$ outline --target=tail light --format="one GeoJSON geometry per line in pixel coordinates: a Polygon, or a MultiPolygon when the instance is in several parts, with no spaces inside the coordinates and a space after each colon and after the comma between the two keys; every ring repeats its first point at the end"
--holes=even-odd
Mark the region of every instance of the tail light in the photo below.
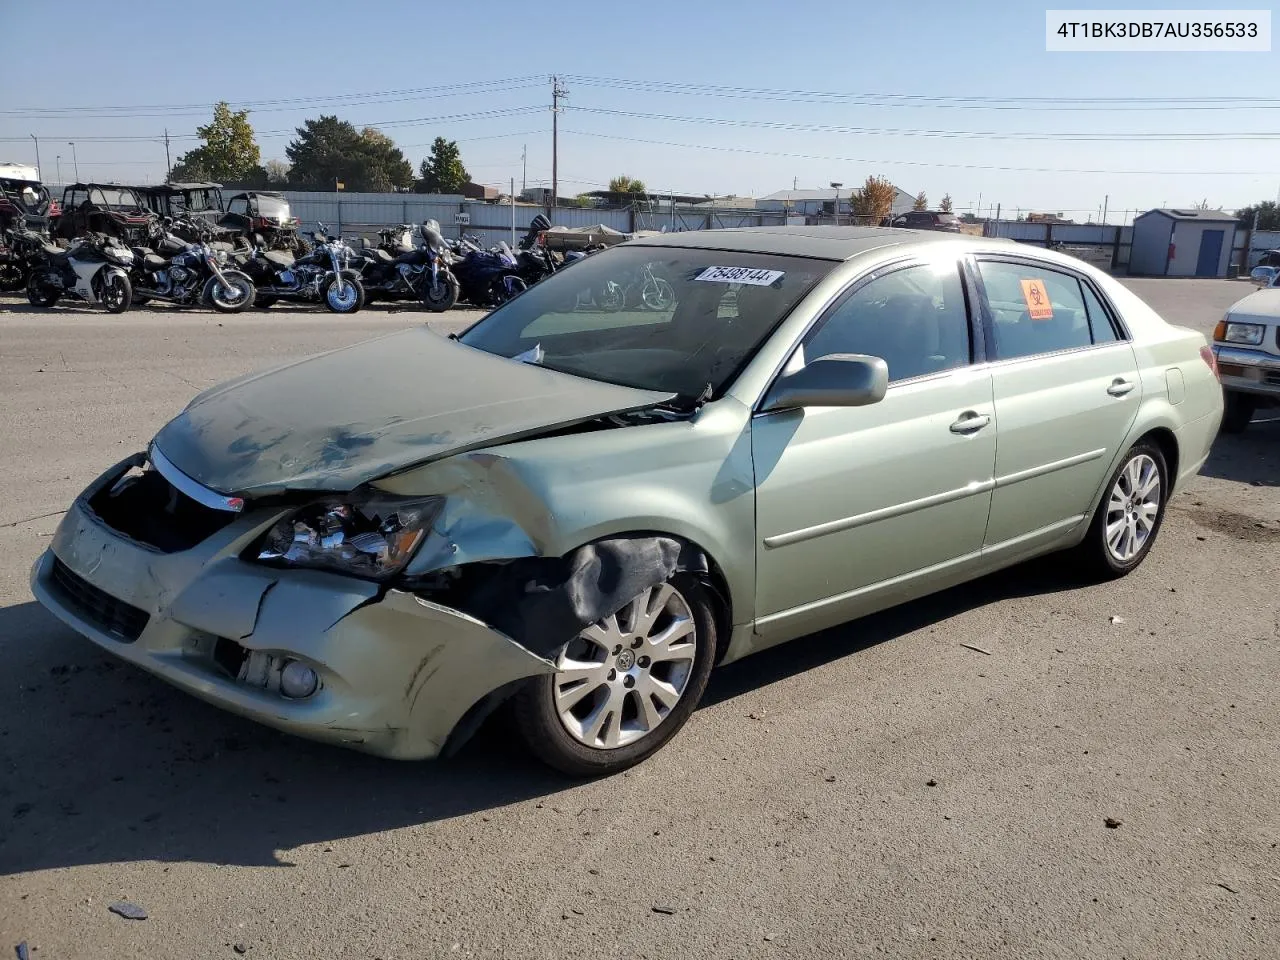
{"type": "Polygon", "coordinates": [[[1221,379],[1216,356],[1210,346],[1205,345],[1200,348],[1200,356],[1209,367],[1213,373],[1216,379],[1221,379]]]}

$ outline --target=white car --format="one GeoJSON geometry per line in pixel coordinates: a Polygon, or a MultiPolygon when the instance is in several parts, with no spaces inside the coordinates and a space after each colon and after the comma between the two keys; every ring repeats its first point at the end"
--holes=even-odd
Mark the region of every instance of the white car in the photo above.
{"type": "MultiPolygon", "coordinates": [[[[1224,392],[1224,414],[1221,428],[1224,432],[1237,433],[1245,429],[1258,408],[1280,403],[1280,289],[1274,278],[1270,286],[1252,293],[1232,305],[1215,329],[1213,347],[1224,392]]],[[[1254,271],[1271,269],[1262,266],[1254,271]]]]}

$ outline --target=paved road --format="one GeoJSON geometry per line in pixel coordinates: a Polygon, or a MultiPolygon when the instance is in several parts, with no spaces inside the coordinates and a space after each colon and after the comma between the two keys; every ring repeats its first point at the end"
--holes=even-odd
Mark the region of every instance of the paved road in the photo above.
{"type": "MultiPolygon", "coordinates": [[[[1140,572],[1113,585],[1082,587],[1065,578],[1051,559],[751,658],[716,674],[705,705],[670,747],[630,774],[584,785],[565,782],[523,758],[493,726],[453,763],[402,765],[308,744],[226,716],[100,654],[31,603],[24,578],[67,502],[109,462],[137,448],[200,387],[259,366],[422,322],[421,314],[368,311],[349,321],[306,312],[236,318],[143,311],[118,318],[62,311],[0,314],[0,703],[0,952],[27,939],[37,959],[143,957],[255,957],[975,957],[1275,957],[1280,954],[1280,714],[1274,709],[1280,627],[1280,417],[1219,441],[1203,476],[1172,504],[1160,543],[1140,572]],[[120,899],[144,905],[150,919],[131,922],[107,912],[120,899]]],[[[1174,320],[1207,329],[1245,288],[1241,283],[1134,281],[1133,286],[1174,320]]]]}

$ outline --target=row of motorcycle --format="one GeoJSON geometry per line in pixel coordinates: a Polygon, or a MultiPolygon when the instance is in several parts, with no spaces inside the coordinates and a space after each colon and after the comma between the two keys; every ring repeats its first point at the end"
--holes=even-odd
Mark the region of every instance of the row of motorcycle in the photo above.
{"type": "Polygon", "coordinates": [[[78,300],[117,313],[154,300],[182,306],[209,306],[220,312],[237,313],[250,307],[267,308],[280,301],[323,305],[336,314],[353,313],[372,300],[417,300],[429,311],[441,313],[460,301],[484,308],[496,307],[545,277],[596,251],[552,252],[539,239],[552,224],[540,214],[513,251],[505,242],[486,249],[475,236],[446,241],[436,221],[384,228],[375,243],[363,241],[358,249],[320,224],[307,253],[270,249],[259,234],[229,242],[203,221],[187,217],[156,219],[149,228],[146,244],[132,245],[109,235],[93,233],[76,239],[65,249],[50,243],[43,235],[19,226],[8,234],[11,258],[25,270],[27,299],[36,307],[50,307],[62,299],[78,300]]]}

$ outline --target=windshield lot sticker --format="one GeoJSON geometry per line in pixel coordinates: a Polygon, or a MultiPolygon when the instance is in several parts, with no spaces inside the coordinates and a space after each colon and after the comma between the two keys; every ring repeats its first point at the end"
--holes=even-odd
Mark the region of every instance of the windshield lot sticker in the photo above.
{"type": "Polygon", "coordinates": [[[705,269],[693,279],[699,281],[726,283],[735,283],[748,285],[769,286],[784,276],[786,271],[760,269],[741,267],[712,266],[705,269]]]}
{"type": "Polygon", "coordinates": [[[1031,279],[1020,279],[1023,296],[1030,318],[1034,321],[1049,320],[1053,318],[1053,309],[1043,280],[1037,278],[1031,279]]]}

